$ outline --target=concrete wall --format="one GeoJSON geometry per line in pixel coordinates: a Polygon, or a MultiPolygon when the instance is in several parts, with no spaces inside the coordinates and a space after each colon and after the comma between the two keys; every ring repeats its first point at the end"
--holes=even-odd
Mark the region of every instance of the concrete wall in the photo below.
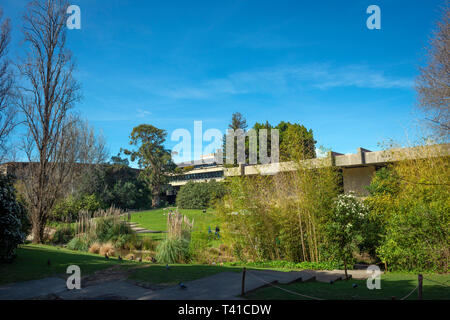
{"type": "Polygon", "coordinates": [[[366,167],[342,168],[343,172],[343,176],[344,188],[345,193],[352,192],[356,193],[356,195],[364,197],[364,196],[368,196],[368,192],[365,187],[370,185],[372,179],[375,172],[375,166],[368,166],[366,167]]]}

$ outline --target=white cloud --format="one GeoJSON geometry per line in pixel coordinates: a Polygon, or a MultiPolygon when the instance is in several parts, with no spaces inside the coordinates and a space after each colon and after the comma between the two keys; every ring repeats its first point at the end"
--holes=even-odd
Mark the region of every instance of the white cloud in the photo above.
{"type": "Polygon", "coordinates": [[[137,109],[137,117],[140,118],[146,118],[151,115],[151,112],[146,110],[141,109],[137,109]]]}
{"type": "Polygon", "coordinates": [[[285,94],[289,92],[297,92],[300,88],[326,90],[334,88],[352,87],[357,88],[386,89],[394,88],[407,89],[413,87],[413,80],[409,78],[388,76],[384,71],[372,68],[366,65],[350,65],[339,67],[324,63],[315,63],[304,65],[273,67],[260,70],[252,70],[234,73],[222,78],[207,79],[199,82],[194,85],[172,82],[166,86],[159,84],[155,86],[155,81],[149,81],[153,84],[145,87],[156,95],[164,96],[174,99],[207,99],[225,95],[235,95],[251,93],[272,94],[285,94]]]}

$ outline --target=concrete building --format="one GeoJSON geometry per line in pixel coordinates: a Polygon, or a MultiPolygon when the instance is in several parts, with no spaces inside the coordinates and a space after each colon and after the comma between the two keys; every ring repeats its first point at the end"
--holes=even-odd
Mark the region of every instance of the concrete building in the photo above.
{"type": "MultiPolygon", "coordinates": [[[[368,192],[366,189],[370,184],[374,174],[377,170],[393,162],[409,159],[418,159],[437,156],[450,156],[450,144],[444,144],[440,145],[436,145],[408,148],[391,149],[386,151],[372,151],[362,148],[358,148],[356,154],[343,154],[335,152],[329,152],[327,158],[320,158],[305,160],[300,163],[300,165],[309,168],[317,168],[327,166],[334,166],[342,170],[344,189],[345,192],[353,192],[360,196],[367,196],[368,192]]],[[[198,164],[184,163],[178,165],[186,171],[182,174],[174,177],[170,183],[176,189],[190,181],[201,182],[213,179],[218,180],[222,180],[226,177],[238,176],[265,175],[272,175],[281,172],[295,171],[298,167],[298,164],[291,162],[287,162],[259,165],[250,165],[240,164],[238,167],[228,168],[223,167],[214,160],[207,163],[198,162],[198,164]]]]}
{"type": "MultiPolygon", "coordinates": [[[[368,196],[366,186],[369,186],[375,172],[379,169],[386,166],[390,163],[407,159],[418,159],[437,156],[450,156],[450,144],[443,144],[422,147],[393,149],[385,151],[372,151],[362,148],[358,148],[356,153],[352,154],[343,154],[335,152],[329,152],[327,157],[323,158],[310,159],[302,161],[299,165],[309,168],[317,168],[327,166],[334,166],[342,171],[344,192],[353,192],[360,196],[368,196]]],[[[169,185],[171,186],[167,192],[166,195],[171,202],[175,201],[175,197],[180,187],[190,181],[197,182],[207,182],[211,180],[221,181],[228,177],[236,176],[267,175],[272,175],[282,172],[296,171],[298,164],[291,162],[287,162],[259,165],[246,165],[242,164],[237,167],[227,168],[220,164],[215,154],[210,154],[201,157],[201,159],[177,164],[181,173],[175,175],[171,175],[169,185]]],[[[29,163],[23,162],[10,163],[0,164],[0,174],[17,174],[22,169],[29,165],[29,163]]],[[[140,171],[137,168],[132,170],[140,171]]]]}
{"type": "Polygon", "coordinates": [[[173,175],[170,180],[170,185],[173,187],[179,187],[191,181],[196,182],[203,182],[211,180],[224,180],[224,170],[223,166],[219,164],[216,158],[216,154],[209,154],[207,155],[202,155],[199,160],[179,163],[178,162],[177,166],[182,172],[181,174],[173,175]]]}

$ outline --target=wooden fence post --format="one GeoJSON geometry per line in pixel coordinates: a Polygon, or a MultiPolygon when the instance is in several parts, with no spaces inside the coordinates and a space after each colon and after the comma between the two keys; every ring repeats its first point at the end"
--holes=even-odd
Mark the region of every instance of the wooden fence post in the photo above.
{"type": "Polygon", "coordinates": [[[245,279],[246,273],[246,269],[244,266],[243,270],[242,279],[242,284],[241,295],[244,296],[245,294],[245,279]]]}
{"type": "Polygon", "coordinates": [[[423,278],[422,274],[419,274],[418,277],[418,299],[421,300],[422,300],[422,290],[423,282],[423,278]]]}

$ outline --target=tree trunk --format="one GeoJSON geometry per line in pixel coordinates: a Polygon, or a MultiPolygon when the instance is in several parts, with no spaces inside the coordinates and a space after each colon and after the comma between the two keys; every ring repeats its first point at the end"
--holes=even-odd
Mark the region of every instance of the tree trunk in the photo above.
{"type": "Polygon", "coordinates": [[[346,280],[348,280],[347,265],[346,259],[344,259],[344,267],[346,280]]]}
{"type": "Polygon", "coordinates": [[[38,244],[43,242],[44,240],[44,236],[45,224],[44,224],[40,221],[34,221],[32,229],[33,243],[38,244]]]}
{"type": "Polygon", "coordinates": [[[160,202],[160,197],[159,193],[155,194],[154,194],[152,198],[152,207],[156,208],[157,207],[159,206],[160,202]]]}

